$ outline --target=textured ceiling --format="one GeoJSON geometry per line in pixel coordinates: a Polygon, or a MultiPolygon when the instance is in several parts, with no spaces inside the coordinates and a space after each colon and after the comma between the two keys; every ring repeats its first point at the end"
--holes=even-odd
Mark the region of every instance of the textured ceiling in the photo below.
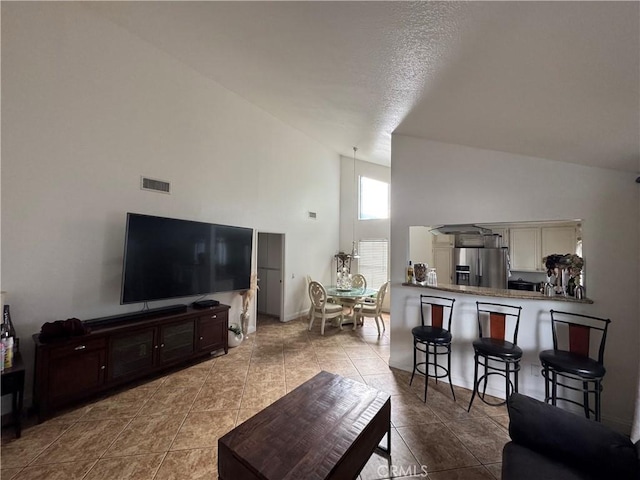
{"type": "Polygon", "coordinates": [[[87,2],[86,7],[105,17],[339,153],[351,157],[353,145],[358,146],[358,158],[387,165],[391,162],[391,132],[452,143],[633,172],[640,172],[640,11],[638,2],[151,2],[87,2]]]}

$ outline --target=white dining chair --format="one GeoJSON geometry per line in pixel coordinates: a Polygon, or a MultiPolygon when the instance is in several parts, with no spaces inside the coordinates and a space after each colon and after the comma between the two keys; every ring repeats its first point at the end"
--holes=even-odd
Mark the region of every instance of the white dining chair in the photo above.
{"type": "Polygon", "coordinates": [[[344,318],[342,305],[330,303],[328,301],[328,295],[323,285],[316,281],[310,281],[308,291],[312,305],[310,313],[309,332],[311,329],[315,318],[321,318],[321,335],[324,335],[325,320],[327,319],[339,318],[339,327],[342,331],[342,325],[344,318]]]}
{"type": "MultiPolygon", "coordinates": [[[[310,275],[306,275],[305,280],[306,278],[306,290],[308,294],[310,284],[313,281],[311,276],[310,275]]],[[[313,302],[311,302],[307,316],[307,319],[310,321],[312,318],[312,314],[314,306],[313,307],[313,302]]]]}
{"type": "MultiPolygon", "coordinates": [[[[354,274],[352,277],[352,290],[359,289],[366,290],[367,286],[367,282],[365,277],[361,274],[354,274]]],[[[354,309],[359,300],[357,299],[346,298],[342,298],[337,302],[350,309],[348,315],[352,316],[354,312],[354,309]]]]}
{"type": "Polygon", "coordinates": [[[355,330],[360,319],[364,325],[364,317],[370,317],[374,318],[377,326],[379,336],[381,335],[380,324],[382,322],[383,331],[387,331],[381,314],[383,302],[388,288],[389,283],[387,280],[379,289],[375,299],[375,303],[361,302],[355,308],[353,330],[355,330]]]}

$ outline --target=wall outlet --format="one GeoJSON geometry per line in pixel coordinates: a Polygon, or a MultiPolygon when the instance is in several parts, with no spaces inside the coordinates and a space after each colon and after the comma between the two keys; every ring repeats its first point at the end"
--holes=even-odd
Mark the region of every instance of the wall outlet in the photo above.
{"type": "Polygon", "coordinates": [[[540,377],[540,373],[541,367],[539,364],[531,364],[531,376],[538,377],[540,377]]]}

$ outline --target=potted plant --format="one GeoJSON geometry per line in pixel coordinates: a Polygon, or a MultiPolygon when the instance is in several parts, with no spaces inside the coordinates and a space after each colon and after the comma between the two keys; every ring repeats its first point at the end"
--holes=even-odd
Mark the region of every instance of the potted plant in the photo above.
{"type": "Polygon", "coordinates": [[[237,323],[231,323],[228,328],[228,347],[232,348],[239,346],[242,342],[244,337],[242,331],[240,327],[237,323]]]}
{"type": "Polygon", "coordinates": [[[255,294],[259,289],[257,282],[257,273],[252,273],[250,279],[250,286],[248,290],[243,290],[240,294],[242,298],[241,325],[241,329],[245,336],[248,335],[248,328],[250,316],[249,309],[251,301],[255,294]]]}

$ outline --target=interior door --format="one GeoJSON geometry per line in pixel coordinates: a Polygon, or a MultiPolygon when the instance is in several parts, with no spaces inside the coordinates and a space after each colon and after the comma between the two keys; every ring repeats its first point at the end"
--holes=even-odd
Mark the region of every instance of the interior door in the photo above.
{"type": "Polygon", "coordinates": [[[264,314],[276,317],[282,320],[283,288],[284,254],[284,235],[276,233],[258,233],[258,256],[257,260],[258,266],[259,288],[257,302],[258,313],[264,314]]]}

